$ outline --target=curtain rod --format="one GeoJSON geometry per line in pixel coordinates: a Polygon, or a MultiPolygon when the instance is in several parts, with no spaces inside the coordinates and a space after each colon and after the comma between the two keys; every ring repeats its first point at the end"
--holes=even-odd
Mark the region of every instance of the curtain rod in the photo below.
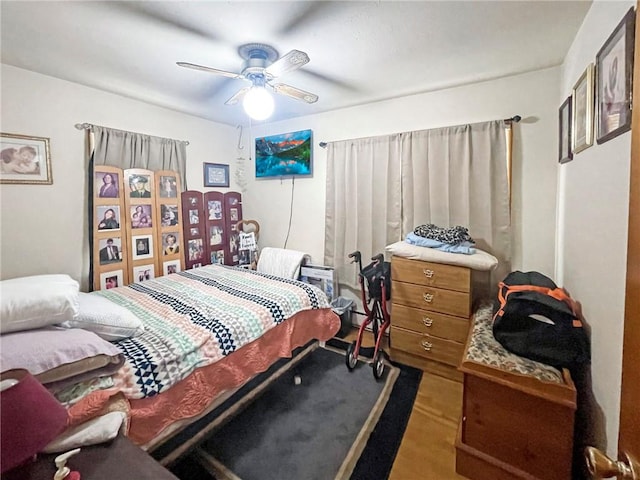
{"type": "MultiPolygon", "coordinates": [[[[76,125],[75,123],[75,128],[79,130],[93,130],[93,127],[98,126],[93,124],[87,123],[77,123],[76,125]]],[[[113,128],[109,127],[99,126],[102,128],[107,128],[114,131],[129,133],[137,133],[135,132],[130,132],[123,130],[113,128]]],[[[188,146],[191,143],[188,141],[176,140],[183,143],[188,146]]],[[[153,135],[142,134],[142,135],[146,135],[152,137],[153,137],[153,135]]],[[[165,139],[165,137],[159,137],[155,136],[157,138],[161,138],[165,139]]],[[[173,139],[167,139],[170,140],[175,140],[173,139]]]]}
{"type": "MultiPolygon", "coordinates": [[[[506,123],[517,123],[521,121],[522,117],[519,115],[514,115],[513,117],[502,119],[506,123]]],[[[319,141],[319,146],[326,149],[327,143],[328,142],[322,141],[320,143],[319,141]]]]}

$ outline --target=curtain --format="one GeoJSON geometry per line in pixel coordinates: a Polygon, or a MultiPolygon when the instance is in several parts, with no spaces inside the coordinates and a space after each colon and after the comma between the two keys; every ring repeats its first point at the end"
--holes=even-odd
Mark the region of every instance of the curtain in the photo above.
{"type": "Polygon", "coordinates": [[[327,223],[325,237],[325,263],[340,268],[347,262],[346,255],[354,250],[361,250],[365,260],[382,251],[386,245],[401,240],[419,224],[432,223],[445,227],[460,225],[467,227],[478,247],[495,255],[501,264],[491,280],[493,284],[510,270],[511,248],[509,189],[504,120],[482,123],[410,132],[394,135],[329,143],[327,161],[327,223]]]}
{"type": "Polygon", "coordinates": [[[478,248],[489,252],[498,258],[500,263],[491,280],[493,286],[511,270],[511,238],[508,164],[505,121],[500,120],[489,122],[412,132],[404,134],[402,149],[402,199],[403,207],[402,230],[404,236],[420,224],[431,223],[445,227],[460,225],[467,227],[478,248]]]}
{"type": "Polygon", "coordinates": [[[186,142],[119,130],[93,125],[92,130],[94,137],[94,144],[93,157],[94,165],[109,165],[124,169],[133,168],[142,168],[154,171],[161,170],[171,170],[177,172],[181,180],[182,191],[187,190],[186,177],[186,142]]]}
{"type": "Polygon", "coordinates": [[[384,252],[384,247],[401,237],[401,193],[398,187],[400,183],[400,149],[401,143],[399,134],[363,139],[328,143],[326,198],[325,264],[334,266],[337,270],[341,282],[353,287],[357,286],[353,267],[345,268],[349,263],[348,254],[356,250],[362,251],[364,265],[375,254],[384,252]]]}

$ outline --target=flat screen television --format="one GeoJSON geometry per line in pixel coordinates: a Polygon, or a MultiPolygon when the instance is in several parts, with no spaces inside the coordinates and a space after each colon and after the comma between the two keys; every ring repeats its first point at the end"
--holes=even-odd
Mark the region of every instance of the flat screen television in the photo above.
{"type": "Polygon", "coordinates": [[[312,130],[303,130],[294,132],[256,138],[255,143],[255,166],[256,178],[263,178],[289,176],[312,176],[312,130]]]}

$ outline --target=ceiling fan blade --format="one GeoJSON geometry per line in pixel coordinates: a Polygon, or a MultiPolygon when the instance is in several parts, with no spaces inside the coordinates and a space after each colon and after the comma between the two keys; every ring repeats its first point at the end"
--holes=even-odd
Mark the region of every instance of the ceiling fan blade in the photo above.
{"type": "Polygon", "coordinates": [[[248,86],[241,89],[225,102],[225,105],[234,105],[238,103],[251,88],[251,86],[248,86]]]}
{"type": "Polygon", "coordinates": [[[314,94],[297,88],[286,84],[278,84],[271,85],[276,93],[291,97],[297,99],[302,100],[308,103],[314,103],[318,101],[318,96],[314,94]]]}
{"type": "Polygon", "coordinates": [[[244,79],[245,77],[240,74],[226,71],[213,68],[190,63],[186,62],[176,62],[178,66],[192,69],[199,70],[214,74],[236,79],[244,79]]]}
{"type": "Polygon", "coordinates": [[[304,52],[297,50],[292,50],[280,58],[268,67],[266,68],[265,72],[273,77],[277,77],[289,72],[296,70],[310,61],[308,55],[304,52]]]}

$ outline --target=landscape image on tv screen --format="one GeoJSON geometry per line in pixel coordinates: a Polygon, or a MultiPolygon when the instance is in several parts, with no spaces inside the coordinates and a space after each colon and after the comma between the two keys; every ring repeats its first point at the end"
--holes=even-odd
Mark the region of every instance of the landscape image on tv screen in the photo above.
{"type": "Polygon", "coordinates": [[[288,176],[312,176],[312,130],[306,130],[294,132],[257,138],[255,142],[256,168],[256,178],[288,176]]]}

